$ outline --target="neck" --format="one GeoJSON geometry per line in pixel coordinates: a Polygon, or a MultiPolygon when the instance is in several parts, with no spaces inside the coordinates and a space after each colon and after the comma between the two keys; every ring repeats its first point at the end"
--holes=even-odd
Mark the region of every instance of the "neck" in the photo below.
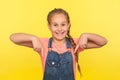
{"type": "Polygon", "coordinates": [[[53,42],[57,45],[59,46],[65,43],[66,43],[66,42],[65,38],[61,40],[58,40],[53,38],[53,42]]]}

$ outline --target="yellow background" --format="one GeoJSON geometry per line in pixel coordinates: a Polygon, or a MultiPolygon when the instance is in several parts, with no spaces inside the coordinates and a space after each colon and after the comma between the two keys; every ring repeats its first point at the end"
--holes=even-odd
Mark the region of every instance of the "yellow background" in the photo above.
{"type": "Polygon", "coordinates": [[[42,71],[40,58],[38,54],[31,49],[26,47],[19,46],[12,43],[9,39],[10,34],[18,32],[23,32],[32,34],[36,35],[40,37],[49,37],[51,36],[49,31],[47,27],[47,23],[46,18],[49,11],[55,8],[62,8],[69,12],[70,17],[72,26],[71,27],[71,35],[74,37],[79,37],[80,34],[84,32],[96,33],[101,35],[107,38],[109,42],[108,43],[107,45],[101,48],[97,49],[91,49],[83,51],[79,56],[79,61],[83,73],[83,77],[81,79],[77,70],[77,80],[120,80],[120,52],[119,48],[120,44],[120,0],[1,0],[0,3],[0,80],[42,80],[42,75],[43,75],[42,71]]]}

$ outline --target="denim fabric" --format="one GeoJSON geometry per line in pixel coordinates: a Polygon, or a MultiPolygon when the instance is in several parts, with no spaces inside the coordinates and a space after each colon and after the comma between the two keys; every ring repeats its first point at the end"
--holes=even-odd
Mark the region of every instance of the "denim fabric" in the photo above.
{"type": "MultiPolygon", "coordinates": [[[[59,54],[55,51],[51,50],[49,51],[48,52],[48,53],[45,66],[45,70],[43,80],[74,80],[73,63],[72,55],[70,51],[67,51],[61,54],[59,54]]],[[[66,37],[66,44],[67,48],[71,48],[71,45],[68,39],[66,37]]],[[[51,48],[52,42],[52,38],[50,38],[48,46],[48,48],[51,48]]]]}

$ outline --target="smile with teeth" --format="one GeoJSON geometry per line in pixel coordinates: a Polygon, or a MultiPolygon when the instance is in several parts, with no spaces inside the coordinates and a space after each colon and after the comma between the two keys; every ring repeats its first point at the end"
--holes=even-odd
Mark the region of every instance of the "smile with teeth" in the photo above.
{"type": "Polygon", "coordinates": [[[58,35],[62,35],[66,32],[54,32],[58,35]]]}

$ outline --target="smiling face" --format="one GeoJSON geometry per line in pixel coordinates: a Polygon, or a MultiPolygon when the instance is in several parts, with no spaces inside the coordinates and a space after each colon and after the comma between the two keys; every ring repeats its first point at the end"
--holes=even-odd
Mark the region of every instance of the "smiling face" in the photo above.
{"type": "Polygon", "coordinates": [[[55,14],[51,17],[50,22],[48,25],[49,28],[52,34],[52,37],[55,39],[61,41],[59,40],[64,40],[66,35],[67,35],[69,28],[70,24],[69,24],[65,15],[61,13],[56,14],[58,13],[55,14]]]}

